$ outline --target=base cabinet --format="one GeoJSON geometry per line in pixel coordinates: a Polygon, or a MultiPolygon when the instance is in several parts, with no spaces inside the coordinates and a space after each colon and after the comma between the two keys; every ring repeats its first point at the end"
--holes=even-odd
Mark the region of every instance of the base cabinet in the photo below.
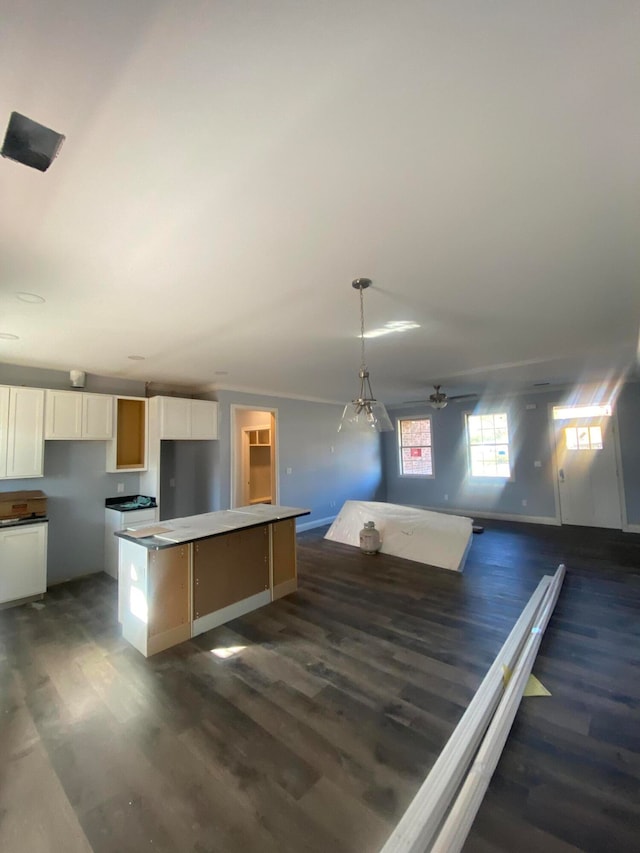
{"type": "Polygon", "coordinates": [[[193,585],[194,619],[198,619],[269,590],[269,530],[267,525],[194,542],[194,574],[193,585]]]}
{"type": "Polygon", "coordinates": [[[4,604],[43,595],[46,591],[47,555],[47,522],[13,527],[0,531],[0,604],[4,604]]]}
{"type": "Polygon", "coordinates": [[[105,546],[104,571],[114,578],[118,579],[118,539],[114,536],[115,532],[126,529],[129,525],[146,522],[150,523],[157,520],[158,509],[154,508],[126,511],[117,511],[106,507],[105,512],[105,546]]]}
{"type": "Polygon", "coordinates": [[[187,544],[153,551],[149,551],[126,540],[120,540],[119,595],[119,613],[124,638],[146,656],[150,656],[191,638],[190,577],[190,562],[191,546],[187,544]]]}
{"type": "Polygon", "coordinates": [[[310,510],[264,505],[260,507],[245,506],[234,511],[223,511],[164,521],[153,528],[142,524],[116,534],[119,541],[119,617],[123,627],[123,636],[146,657],[247,614],[297,590],[296,541],[296,517],[308,514],[310,510]],[[178,542],[174,545],[160,545],[161,540],[178,542]]]}
{"type": "Polygon", "coordinates": [[[272,562],[273,568],[272,599],[275,600],[289,594],[297,589],[296,535],[296,524],[295,519],[287,519],[271,524],[272,534],[272,562]]]}

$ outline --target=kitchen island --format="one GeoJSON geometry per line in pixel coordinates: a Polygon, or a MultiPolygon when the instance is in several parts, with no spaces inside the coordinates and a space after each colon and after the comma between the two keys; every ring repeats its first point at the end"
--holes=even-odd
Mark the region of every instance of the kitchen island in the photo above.
{"type": "Polygon", "coordinates": [[[118,611],[124,638],[144,655],[150,656],[260,607],[297,589],[295,518],[310,514],[308,509],[259,504],[234,509],[163,521],[153,524],[135,524],[113,534],[119,538],[118,611]]]}

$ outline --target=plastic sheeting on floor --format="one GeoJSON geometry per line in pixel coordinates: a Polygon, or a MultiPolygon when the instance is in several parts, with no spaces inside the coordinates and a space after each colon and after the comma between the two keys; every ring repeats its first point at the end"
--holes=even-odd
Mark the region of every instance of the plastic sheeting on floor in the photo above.
{"type": "Polygon", "coordinates": [[[458,516],[381,502],[349,501],[345,503],[324,538],[359,548],[359,533],[366,521],[374,521],[382,539],[381,552],[430,565],[461,572],[472,540],[472,519],[458,516]]]}

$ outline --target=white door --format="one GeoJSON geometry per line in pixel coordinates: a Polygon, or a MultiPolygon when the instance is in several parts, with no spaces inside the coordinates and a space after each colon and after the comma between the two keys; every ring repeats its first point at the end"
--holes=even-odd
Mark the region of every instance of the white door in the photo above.
{"type": "Polygon", "coordinates": [[[615,422],[613,417],[604,416],[554,421],[556,448],[556,453],[561,522],[565,524],[621,529],[622,524],[615,441],[615,422]]]}

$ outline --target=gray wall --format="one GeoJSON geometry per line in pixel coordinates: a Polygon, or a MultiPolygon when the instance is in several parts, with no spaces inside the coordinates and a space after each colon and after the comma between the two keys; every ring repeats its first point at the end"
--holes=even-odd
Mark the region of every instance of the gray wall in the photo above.
{"type": "Polygon", "coordinates": [[[161,445],[161,482],[160,489],[162,497],[160,509],[160,519],[178,518],[212,511],[216,509],[210,484],[216,479],[217,441],[176,441],[162,440],[161,445]]]}
{"type": "MultiPolygon", "coordinates": [[[[26,367],[4,363],[0,363],[0,384],[54,389],[59,390],[72,390],[68,371],[26,367]]],[[[86,386],[79,390],[89,393],[101,393],[145,397],[145,385],[144,381],[113,377],[107,377],[86,373],[86,386]]]]}
{"type": "MultiPolygon", "coordinates": [[[[393,419],[431,415],[434,455],[434,479],[420,479],[400,477],[398,471],[397,432],[384,434],[383,451],[387,502],[471,512],[481,512],[556,520],[555,473],[553,464],[549,406],[568,401],[566,392],[557,388],[555,391],[467,404],[450,403],[445,409],[436,411],[427,406],[402,407],[391,411],[393,419]],[[468,411],[507,411],[513,436],[512,457],[514,482],[481,484],[471,483],[467,475],[467,462],[464,432],[464,414],[468,411]],[[540,468],[533,466],[536,459],[542,463],[540,468]]],[[[640,410],[640,383],[628,383],[618,397],[616,408],[619,429],[626,509],[629,524],[640,524],[640,452],[637,439],[640,410]]]]}
{"type": "Polygon", "coordinates": [[[230,421],[230,404],[235,404],[278,409],[279,501],[281,505],[306,507],[311,510],[310,516],[299,520],[299,526],[334,517],[346,499],[383,500],[380,437],[376,435],[355,436],[337,432],[343,406],[333,404],[223,391],[216,395],[220,405],[220,429],[219,456],[212,498],[218,508],[228,508],[230,499],[231,462],[230,421]]]}

